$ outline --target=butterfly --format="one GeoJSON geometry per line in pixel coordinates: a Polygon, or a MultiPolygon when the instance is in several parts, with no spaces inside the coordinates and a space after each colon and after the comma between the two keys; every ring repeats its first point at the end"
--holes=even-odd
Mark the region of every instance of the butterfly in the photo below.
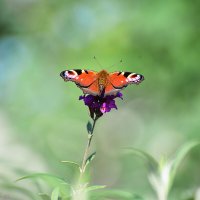
{"type": "Polygon", "coordinates": [[[129,72],[115,71],[117,72],[110,73],[105,70],[101,70],[100,72],[96,72],[91,70],[72,69],[70,70],[66,70],[61,72],[60,75],[64,80],[65,81],[71,81],[75,83],[83,92],[85,94],[90,94],[94,96],[99,96],[103,95],[106,96],[111,95],[115,95],[121,90],[126,87],[130,84],[137,84],[141,83],[144,79],[144,76],[140,74],[129,72]]]}

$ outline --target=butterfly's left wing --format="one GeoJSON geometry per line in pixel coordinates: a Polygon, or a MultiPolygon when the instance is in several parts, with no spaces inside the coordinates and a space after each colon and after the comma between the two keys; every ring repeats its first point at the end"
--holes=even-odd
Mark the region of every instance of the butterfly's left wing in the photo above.
{"type": "Polygon", "coordinates": [[[144,76],[140,74],[129,72],[114,72],[109,74],[109,83],[105,89],[105,93],[106,95],[113,94],[117,93],[119,91],[125,87],[126,87],[130,84],[137,84],[141,83],[144,79],[144,76]]]}
{"type": "Polygon", "coordinates": [[[70,81],[75,82],[75,83],[84,93],[96,95],[99,91],[98,92],[98,87],[96,86],[97,72],[90,70],[72,69],[74,70],[66,70],[61,72],[60,75],[65,81],[70,81]]]}

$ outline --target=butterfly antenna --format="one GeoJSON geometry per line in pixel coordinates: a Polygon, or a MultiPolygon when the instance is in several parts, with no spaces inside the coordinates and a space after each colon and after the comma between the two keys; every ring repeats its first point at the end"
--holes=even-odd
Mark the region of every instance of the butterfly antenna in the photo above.
{"type": "Polygon", "coordinates": [[[123,63],[122,58],[121,60],[111,65],[109,68],[112,70],[112,68],[118,64],[122,65],[121,64],[123,63]]]}
{"type": "Polygon", "coordinates": [[[93,58],[97,64],[98,64],[101,69],[103,68],[103,67],[99,61],[96,57],[95,55],[93,58]]]}

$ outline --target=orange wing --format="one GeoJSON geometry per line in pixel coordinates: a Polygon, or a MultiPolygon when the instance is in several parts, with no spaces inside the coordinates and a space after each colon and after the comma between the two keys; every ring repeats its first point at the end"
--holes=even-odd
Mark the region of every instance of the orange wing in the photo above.
{"type": "Polygon", "coordinates": [[[126,87],[130,84],[138,84],[144,80],[144,76],[142,75],[130,72],[114,72],[109,75],[109,83],[106,87],[105,90],[105,94],[108,95],[115,94],[121,90],[125,87],[126,87]]]}
{"type": "MultiPolygon", "coordinates": [[[[70,81],[75,82],[78,87],[86,94],[97,95],[101,95],[101,94],[98,81],[98,73],[94,71],[88,70],[75,69],[73,70],[66,70],[61,72],[60,75],[65,81],[70,81]]],[[[138,84],[144,80],[144,76],[142,75],[130,72],[113,72],[106,77],[107,81],[107,83],[105,87],[105,95],[114,95],[125,87],[129,85],[130,84],[138,84]]]]}
{"type": "Polygon", "coordinates": [[[85,93],[89,94],[96,95],[99,93],[98,85],[96,81],[97,77],[97,72],[89,70],[74,69],[72,70],[66,70],[61,72],[60,75],[65,81],[70,81],[75,82],[78,87],[85,93]]]}

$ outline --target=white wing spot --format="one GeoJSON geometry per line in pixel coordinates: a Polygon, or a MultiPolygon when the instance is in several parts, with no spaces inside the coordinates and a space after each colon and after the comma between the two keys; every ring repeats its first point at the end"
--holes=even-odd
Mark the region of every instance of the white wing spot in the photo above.
{"type": "Polygon", "coordinates": [[[121,81],[122,84],[124,81],[121,81]]]}
{"type": "Polygon", "coordinates": [[[83,79],[80,80],[83,81],[83,79]]]}
{"type": "Polygon", "coordinates": [[[65,72],[65,76],[68,78],[72,78],[70,79],[76,78],[77,74],[74,70],[70,70],[65,72]],[[73,73],[68,73],[71,72],[73,73]]]}

